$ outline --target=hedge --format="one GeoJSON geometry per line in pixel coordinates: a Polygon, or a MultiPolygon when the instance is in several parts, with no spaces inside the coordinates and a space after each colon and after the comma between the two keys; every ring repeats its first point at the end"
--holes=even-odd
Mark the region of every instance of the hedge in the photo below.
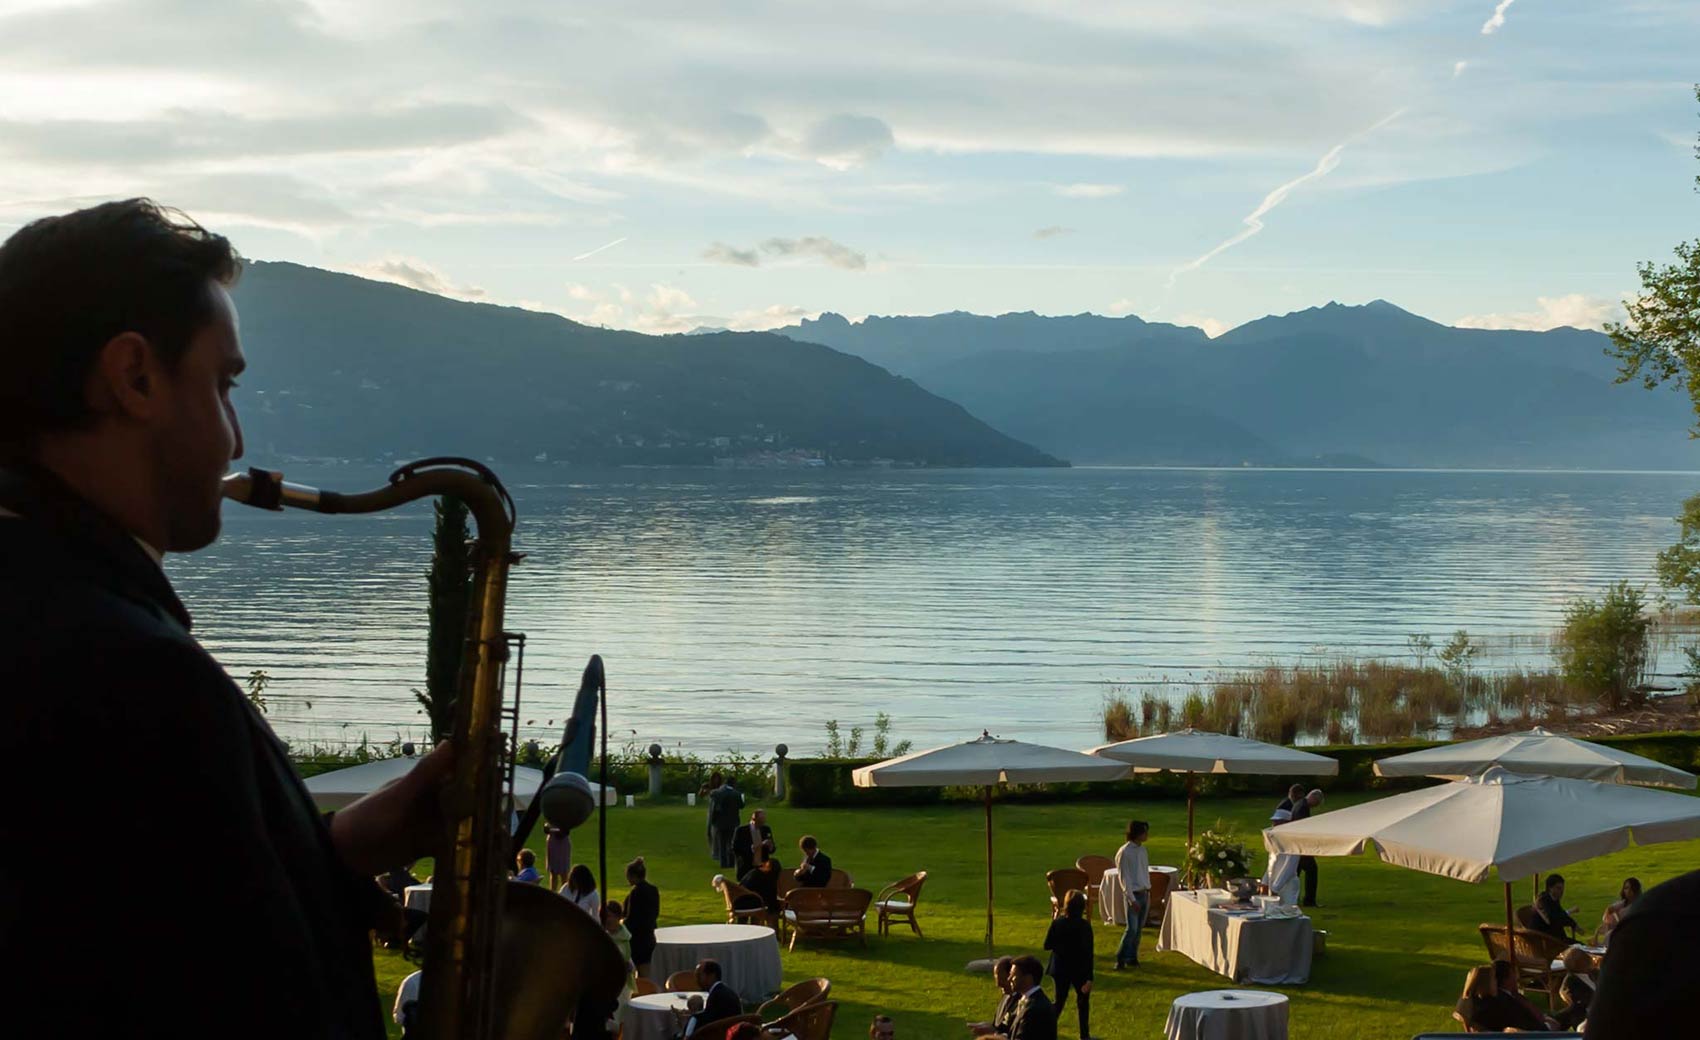
{"type": "MultiPolygon", "coordinates": [[[[787,803],[795,807],[854,807],[884,805],[923,805],[984,799],[981,787],[855,788],[850,774],[856,769],[876,763],[879,759],[793,760],[787,766],[787,803]]],[[[1107,783],[1074,783],[1001,787],[994,791],[994,800],[1002,802],[1035,802],[1093,800],[1176,799],[1185,798],[1185,775],[1164,772],[1137,774],[1129,779],[1107,783]]],[[[1439,746],[1442,741],[1413,741],[1389,744],[1306,747],[1302,749],[1336,759],[1341,764],[1337,776],[1295,779],[1328,791],[1348,792],[1408,790],[1431,785],[1429,778],[1385,778],[1374,775],[1373,764],[1378,759],[1439,746]]],[[[1599,737],[1593,741],[1693,772],[1700,772],[1700,731],[1599,737]]],[[[1265,775],[1196,775],[1198,794],[1211,796],[1279,793],[1289,780],[1265,775]]]]}

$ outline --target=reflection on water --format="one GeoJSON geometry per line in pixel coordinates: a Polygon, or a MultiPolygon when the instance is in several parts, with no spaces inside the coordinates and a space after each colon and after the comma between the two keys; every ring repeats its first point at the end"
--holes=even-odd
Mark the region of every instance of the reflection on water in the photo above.
{"type": "MultiPolygon", "coordinates": [[[[705,756],[726,748],[819,750],[824,719],[866,724],[882,709],[895,717],[895,735],[924,745],[992,731],[1078,747],[1095,741],[1105,684],[1201,678],[1214,670],[1324,654],[1405,656],[1407,634],[1465,629],[1489,640],[1494,664],[1549,661],[1539,635],[1557,624],[1566,600],[1621,578],[1652,584],[1652,555],[1673,539],[1680,503],[1700,482],[1699,475],[1207,470],[931,471],[619,471],[604,473],[536,466],[507,471],[522,519],[515,546],[528,555],[512,576],[509,625],[528,634],[525,717],[532,735],[555,739],[586,656],[601,652],[610,670],[612,738],[681,743],[705,756]]],[[[286,737],[325,740],[417,734],[421,720],[409,689],[422,683],[430,506],[421,505],[370,517],[330,517],[226,508],[226,535],[213,549],[169,563],[203,640],[235,675],[266,669],[272,722],[286,737]]],[[[294,470],[289,477],[344,491],[377,486],[385,473],[361,466],[294,470]]]]}

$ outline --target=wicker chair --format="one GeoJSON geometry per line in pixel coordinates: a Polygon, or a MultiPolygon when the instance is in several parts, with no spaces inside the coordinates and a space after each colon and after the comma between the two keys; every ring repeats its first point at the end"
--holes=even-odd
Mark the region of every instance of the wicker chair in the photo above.
{"type": "Polygon", "coordinates": [[[1106,871],[1115,867],[1114,860],[1106,856],[1091,854],[1079,858],[1076,862],[1076,867],[1087,874],[1087,883],[1084,890],[1089,900],[1089,905],[1097,905],[1103,877],[1106,871]]]}
{"type": "Polygon", "coordinates": [[[1513,930],[1514,957],[1507,952],[1506,931],[1503,925],[1481,924],[1478,929],[1486,946],[1490,960],[1508,960],[1517,965],[1519,984],[1538,988],[1546,993],[1550,1010],[1558,1008],[1561,1002],[1559,991],[1564,973],[1562,969],[1553,971],[1553,962],[1561,957],[1570,944],[1541,932],[1520,928],[1513,930]]]}
{"type": "Polygon", "coordinates": [[[855,936],[865,948],[865,917],[872,900],[872,892],[862,889],[798,888],[789,893],[782,904],[781,926],[791,934],[788,949],[794,949],[799,938],[843,939],[855,936]]]}
{"type": "Polygon", "coordinates": [[[766,1022],[774,1021],[806,1006],[826,1000],[831,991],[831,982],[825,978],[814,978],[797,983],[767,1001],[757,1009],[757,1014],[766,1022]]]}
{"type": "Polygon", "coordinates": [[[633,983],[633,995],[638,996],[650,995],[661,992],[661,987],[653,980],[638,976],[633,983]]]}
{"type": "Polygon", "coordinates": [[[1088,876],[1085,871],[1075,868],[1062,868],[1050,871],[1046,875],[1046,882],[1050,892],[1050,899],[1053,919],[1062,914],[1067,893],[1071,890],[1086,888],[1088,876]]]}
{"type": "Polygon", "coordinates": [[[1515,913],[1516,927],[1523,929],[1537,929],[1537,915],[1534,907],[1530,905],[1516,907],[1515,913]]]}
{"type": "Polygon", "coordinates": [[[772,1036],[792,1036],[799,1040],[829,1040],[832,1026],[836,1013],[837,1003],[833,1001],[819,1001],[805,1006],[765,1025],[763,1030],[772,1036]]]}
{"type": "Polygon", "coordinates": [[[771,925],[773,916],[760,895],[729,879],[722,878],[716,883],[724,898],[727,915],[727,923],[751,923],[771,925]]]}
{"type": "Polygon", "coordinates": [[[907,923],[917,935],[924,938],[915,917],[916,909],[927,874],[923,871],[911,875],[882,889],[874,898],[874,906],[877,911],[877,932],[881,935],[889,935],[891,921],[907,923]]]}
{"type": "Polygon", "coordinates": [[[695,969],[684,969],[673,973],[666,979],[664,987],[667,992],[690,992],[699,990],[699,981],[695,969]]]}
{"type": "Polygon", "coordinates": [[[854,887],[854,880],[852,875],[840,869],[834,868],[831,873],[825,887],[831,889],[849,889],[854,887]]]}
{"type": "Polygon", "coordinates": [[[746,1023],[759,1027],[762,1023],[759,1015],[750,1014],[729,1017],[705,1024],[697,1028],[691,1035],[693,1040],[724,1040],[733,1028],[746,1023]]]}
{"type": "Polygon", "coordinates": [[[1153,871],[1149,875],[1149,886],[1148,909],[1146,926],[1160,925],[1166,915],[1169,900],[1171,881],[1179,875],[1153,871]]]}

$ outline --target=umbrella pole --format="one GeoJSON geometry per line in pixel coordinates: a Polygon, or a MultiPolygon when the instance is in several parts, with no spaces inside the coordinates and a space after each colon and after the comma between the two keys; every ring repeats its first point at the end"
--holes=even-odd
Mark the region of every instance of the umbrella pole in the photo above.
{"type": "Polygon", "coordinates": [[[1189,770],[1186,775],[1187,811],[1187,834],[1186,857],[1187,867],[1185,875],[1186,882],[1190,884],[1193,879],[1191,855],[1191,848],[1194,842],[1194,821],[1195,779],[1193,771],[1189,770]]]}
{"type": "Polygon", "coordinates": [[[1511,882],[1507,881],[1504,885],[1504,904],[1507,934],[1507,953],[1515,963],[1514,944],[1512,888],[1511,882]]]}
{"type": "Polygon", "coordinates": [[[985,788],[985,820],[987,867],[987,899],[986,948],[988,961],[993,958],[994,932],[993,901],[993,841],[992,818],[992,788],[989,784],[985,788]]]}

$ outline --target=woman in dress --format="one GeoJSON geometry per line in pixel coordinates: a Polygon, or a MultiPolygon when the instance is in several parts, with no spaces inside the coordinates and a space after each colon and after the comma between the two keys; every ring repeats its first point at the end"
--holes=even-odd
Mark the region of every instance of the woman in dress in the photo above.
{"type": "Polygon", "coordinates": [[[1620,887],[1620,899],[1609,905],[1603,913],[1601,923],[1595,934],[1597,942],[1603,945],[1608,944],[1611,931],[1616,927],[1623,915],[1642,894],[1642,884],[1636,877],[1628,877],[1620,887]]]}
{"type": "Polygon", "coordinates": [[[630,935],[630,958],[639,977],[647,978],[649,965],[656,945],[655,931],[658,923],[660,903],[658,889],[647,880],[647,869],[643,857],[638,857],[626,866],[626,880],[633,886],[625,903],[625,926],[630,935]]]}
{"type": "Polygon", "coordinates": [[[551,890],[558,891],[565,885],[566,879],[572,868],[572,844],[569,832],[549,824],[545,826],[546,861],[549,874],[549,886],[551,890]]]}
{"type": "Polygon", "coordinates": [[[593,918],[599,920],[601,900],[596,887],[594,876],[586,864],[579,864],[572,867],[566,883],[560,890],[561,894],[593,918]]]}
{"type": "Polygon", "coordinates": [[[1071,990],[1077,994],[1077,1017],[1082,1040],[1090,1040],[1090,994],[1092,990],[1094,945],[1092,928],[1085,915],[1088,900],[1081,890],[1070,890],[1064,899],[1064,914],[1052,921],[1043,947],[1051,953],[1048,972],[1054,979],[1056,988],[1055,1013],[1060,1022],[1071,990]]]}

